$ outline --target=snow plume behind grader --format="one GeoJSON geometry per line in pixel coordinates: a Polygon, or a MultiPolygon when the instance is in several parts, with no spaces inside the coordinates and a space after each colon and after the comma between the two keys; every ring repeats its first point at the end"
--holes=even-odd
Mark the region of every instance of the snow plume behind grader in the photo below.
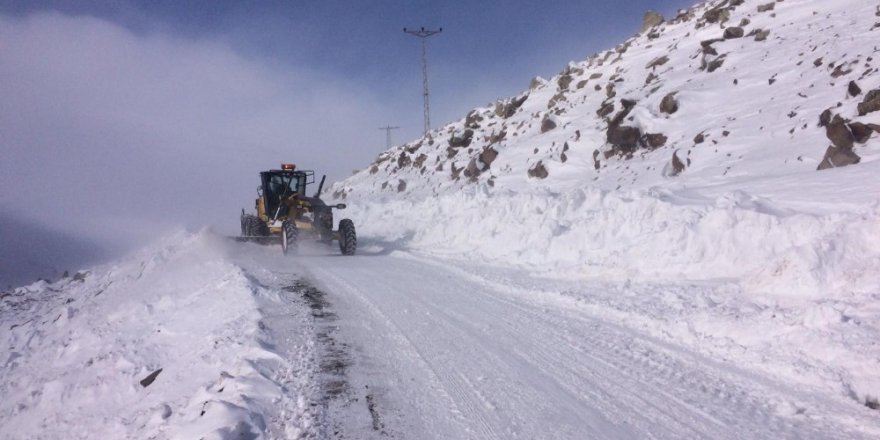
{"type": "Polygon", "coordinates": [[[261,183],[255,203],[256,214],[241,213],[241,241],[253,241],[268,244],[280,242],[284,255],[295,250],[300,239],[308,237],[329,244],[338,240],[341,253],[345,255],[354,255],[357,246],[356,231],[351,219],[343,219],[339,221],[338,229],[334,230],[333,209],[345,209],[346,204],[328,205],[319,198],[327,175],[323,176],[314,196],[310,197],[306,195],[307,186],[315,182],[313,170],[297,170],[295,164],[283,163],[280,169],[260,172],[261,183]]]}

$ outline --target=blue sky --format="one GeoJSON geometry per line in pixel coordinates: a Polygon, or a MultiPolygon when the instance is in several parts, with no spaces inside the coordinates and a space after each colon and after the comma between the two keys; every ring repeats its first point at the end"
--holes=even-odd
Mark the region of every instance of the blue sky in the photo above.
{"type": "MultiPolygon", "coordinates": [[[[510,2],[418,1],[273,1],[245,2],[0,0],[0,225],[25,223],[57,231],[62,236],[124,250],[174,229],[212,226],[222,234],[237,234],[240,209],[252,209],[258,172],[290,160],[336,181],[369,164],[385,147],[385,133],[378,128],[388,124],[402,127],[393,134],[397,144],[417,138],[423,131],[419,39],[402,32],[404,27],[444,28],[442,33],[428,40],[433,127],[462,117],[471,109],[522,92],[536,74],[550,78],[568,63],[612,47],[638,32],[645,10],[655,10],[668,17],[691,4],[689,0],[510,2]]],[[[1,259],[8,260],[18,251],[3,242],[1,259]]]]}
{"type": "MultiPolygon", "coordinates": [[[[19,16],[40,11],[57,11],[71,15],[89,15],[113,22],[141,35],[169,34],[185,38],[223,42],[243,56],[284,69],[293,66],[332,74],[398,104],[402,110],[375,124],[391,123],[403,127],[395,136],[400,142],[416,136],[422,127],[418,112],[421,97],[418,40],[401,32],[403,27],[443,28],[445,32],[428,40],[434,126],[462,116],[468,109],[520,91],[534,75],[550,76],[562,69],[567,61],[584,59],[591,54],[611,47],[638,31],[643,12],[650,9],[671,17],[677,9],[692,6],[694,0],[562,1],[353,1],[333,0],[311,1],[271,0],[251,2],[231,1],[194,2],[165,0],[132,2],[122,1],[76,1],[0,0],[0,13],[19,16]]],[[[385,137],[377,130],[374,143],[381,148],[385,137]]]]}

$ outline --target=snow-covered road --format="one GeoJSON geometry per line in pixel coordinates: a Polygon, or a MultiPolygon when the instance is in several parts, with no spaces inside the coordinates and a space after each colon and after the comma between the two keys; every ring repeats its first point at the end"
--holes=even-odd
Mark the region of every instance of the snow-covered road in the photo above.
{"type": "Polygon", "coordinates": [[[324,352],[331,351],[336,369],[328,372],[331,391],[325,422],[328,436],[343,438],[674,438],[866,438],[877,434],[872,412],[843,397],[814,390],[693,351],[680,344],[652,337],[614,318],[601,316],[567,296],[529,292],[525,285],[543,282],[525,275],[486,268],[464,268],[454,264],[375,247],[351,259],[308,248],[297,257],[280,260],[275,249],[243,245],[250,266],[258,264],[275,271],[297,274],[322,294],[321,305],[333,319],[323,323],[324,352]],[[345,382],[340,394],[339,377],[345,382]]]}

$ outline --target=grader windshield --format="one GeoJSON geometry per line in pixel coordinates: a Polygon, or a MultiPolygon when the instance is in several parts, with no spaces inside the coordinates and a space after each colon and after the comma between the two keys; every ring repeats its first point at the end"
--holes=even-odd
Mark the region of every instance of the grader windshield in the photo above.
{"type": "MultiPolygon", "coordinates": [[[[286,206],[280,204],[281,201],[295,194],[301,197],[306,197],[305,189],[307,185],[314,182],[314,171],[302,171],[272,170],[272,171],[261,172],[262,190],[266,206],[266,211],[269,216],[273,217],[280,205],[282,210],[286,210],[286,206]]],[[[280,215],[286,215],[286,212],[281,212],[280,215]]]]}

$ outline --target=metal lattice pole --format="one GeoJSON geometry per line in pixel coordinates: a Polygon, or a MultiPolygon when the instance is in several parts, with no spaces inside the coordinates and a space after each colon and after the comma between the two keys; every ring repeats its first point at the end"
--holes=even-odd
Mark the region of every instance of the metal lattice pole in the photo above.
{"type": "Polygon", "coordinates": [[[386,126],[384,127],[379,127],[380,130],[385,130],[386,132],[386,146],[387,148],[391,148],[393,144],[392,143],[391,131],[395,129],[399,129],[401,127],[395,126],[386,126]]]}
{"type": "Polygon", "coordinates": [[[428,30],[423,27],[418,30],[409,30],[405,27],[403,32],[419,37],[421,41],[422,57],[423,90],[424,108],[424,133],[426,136],[430,128],[429,92],[428,84],[427,65],[426,38],[439,33],[442,32],[442,28],[435,30],[428,30]]]}

